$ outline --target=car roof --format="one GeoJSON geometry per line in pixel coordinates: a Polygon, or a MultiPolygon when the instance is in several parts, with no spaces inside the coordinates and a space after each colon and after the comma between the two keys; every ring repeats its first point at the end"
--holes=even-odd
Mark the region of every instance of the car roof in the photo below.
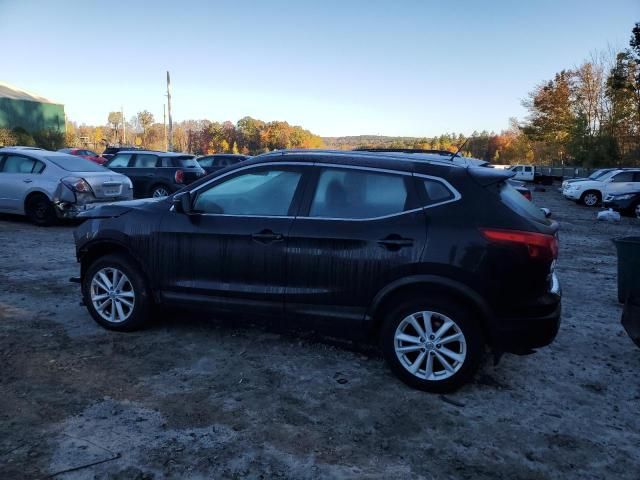
{"type": "Polygon", "coordinates": [[[135,150],[127,149],[125,150],[121,150],[117,152],[118,154],[122,153],[141,154],[152,154],[165,157],[176,157],[181,156],[179,157],[188,156],[193,157],[194,155],[186,153],[173,152],[169,152],[149,150],[135,150]]]}
{"type": "Polygon", "coordinates": [[[249,155],[240,154],[226,153],[213,153],[215,154],[211,154],[203,155],[197,158],[214,157],[240,157],[245,158],[249,156],[249,155]]]}
{"type": "Polygon", "coordinates": [[[45,160],[50,157],[68,157],[70,154],[63,152],[52,151],[40,149],[29,150],[22,148],[5,147],[5,148],[0,149],[0,152],[9,153],[15,153],[29,156],[38,159],[43,159],[45,160]]]}

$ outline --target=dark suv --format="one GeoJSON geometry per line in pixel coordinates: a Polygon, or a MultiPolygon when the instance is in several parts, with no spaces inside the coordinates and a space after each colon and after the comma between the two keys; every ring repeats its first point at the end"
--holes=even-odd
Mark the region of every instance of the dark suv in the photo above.
{"type": "Polygon", "coordinates": [[[467,381],[477,368],[487,345],[495,352],[527,353],[552,342],[558,330],[560,318],[560,288],[553,270],[558,251],[557,226],[506,181],[512,173],[483,167],[467,167],[445,160],[426,160],[414,154],[318,151],[280,151],[261,155],[202,179],[170,198],[118,203],[97,207],[81,215],[96,220],[82,224],[75,233],[84,303],[95,320],[108,329],[133,330],[149,320],[153,304],[202,308],[218,313],[276,316],[295,326],[354,337],[376,338],[392,370],[407,384],[429,391],[451,391],[467,381]]]}
{"type": "Polygon", "coordinates": [[[184,154],[152,151],[121,151],[109,160],[104,166],[114,171],[125,175],[131,179],[134,189],[134,197],[166,197],[203,176],[205,173],[193,156],[184,154]]]}

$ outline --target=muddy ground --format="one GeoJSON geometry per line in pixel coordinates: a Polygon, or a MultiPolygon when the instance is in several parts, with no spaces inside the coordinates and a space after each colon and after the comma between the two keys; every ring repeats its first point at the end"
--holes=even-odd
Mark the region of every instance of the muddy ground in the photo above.
{"type": "Polygon", "coordinates": [[[625,219],[618,225],[595,222],[596,211],[564,201],[555,190],[534,194],[539,205],[551,207],[562,228],[558,270],[564,291],[563,321],[556,343],[528,357],[506,355],[496,368],[488,361],[474,383],[447,397],[413,391],[395,379],[375,352],[360,346],[340,345],[308,335],[283,333],[261,324],[170,314],[145,331],[128,334],[108,332],[97,326],[79,303],[78,287],[67,279],[77,274],[71,227],[37,228],[17,218],[0,217],[0,479],[54,477],[59,479],[228,478],[327,478],[634,479],[640,478],[640,352],[620,327],[621,308],[616,301],[616,259],[611,237],[640,232],[640,220],[625,219]]]}

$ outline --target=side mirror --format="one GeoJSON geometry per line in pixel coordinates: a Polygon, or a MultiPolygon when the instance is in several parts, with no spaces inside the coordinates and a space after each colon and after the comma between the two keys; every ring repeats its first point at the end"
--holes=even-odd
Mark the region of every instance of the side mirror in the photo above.
{"type": "Polygon", "coordinates": [[[173,206],[175,211],[179,213],[190,214],[192,211],[192,207],[191,196],[189,191],[185,191],[174,196],[172,200],[173,206]]]}

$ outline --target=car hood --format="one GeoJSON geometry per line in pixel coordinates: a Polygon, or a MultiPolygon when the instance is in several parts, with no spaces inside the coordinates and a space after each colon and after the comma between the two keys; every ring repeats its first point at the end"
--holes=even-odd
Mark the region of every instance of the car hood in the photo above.
{"type": "Polygon", "coordinates": [[[582,180],[580,181],[573,182],[570,184],[572,187],[576,187],[581,189],[584,188],[597,188],[599,189],[604,187],[605,183],[600,181],[594,180],[582,180]]]}
{"type": "Polygon", "coordinates": [[[132,210],[141,209],[157,206],[167,202],[167,198],[148,198],[144,199],[97,204],[91,208],[78,214],[76,218],[86,219],[95,218],[109,218],[118,217],[132,210]]]}

